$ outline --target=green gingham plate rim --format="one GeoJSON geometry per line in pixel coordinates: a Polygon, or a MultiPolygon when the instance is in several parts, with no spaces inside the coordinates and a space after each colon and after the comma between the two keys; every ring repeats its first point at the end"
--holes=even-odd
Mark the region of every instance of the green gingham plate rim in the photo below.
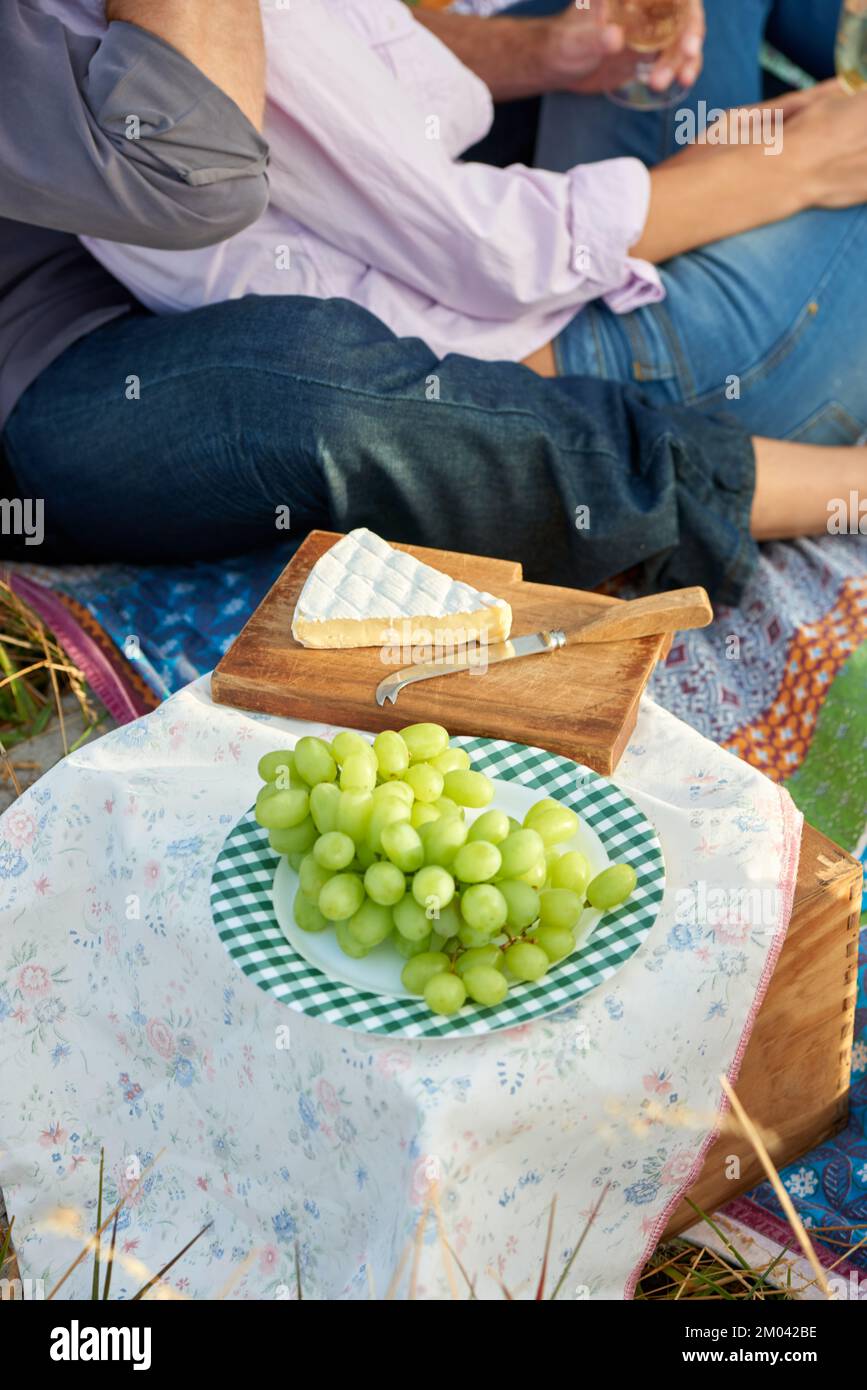
{"type": "Polygon", "coordinates": [[[615,784],[567,758],[536,748],[499,740],[464,736],[452,738],[452,744],[467,749],[475,769],[497,779],[512,780],[572,807],[598,834],[612,862],[630,862],[637,874],[637,887],[626,905],[602,917],[587,944],[573,956],[556,964],[541,982],[514,984],[502,1004],[492,1007],[469,1006],[450,1018],[431,1014],[423,1002],[364,993],[333,980],[304,960],[284,937],[275,917],[271,896],[278,855],[269,847],[267,833],[254,821],[252,808],[232,829],[222,847],[212,874],[211,901],[214,924],[231,958],[260,987],[296,1011],[327,1022],[369,1033],[410,1038],[476,1035],[514,1027],[570,1007],[587,992],[610,978],[640,946],[655,921],[664,890],[664,861],[657,835],[639,809],[615,784]]]}

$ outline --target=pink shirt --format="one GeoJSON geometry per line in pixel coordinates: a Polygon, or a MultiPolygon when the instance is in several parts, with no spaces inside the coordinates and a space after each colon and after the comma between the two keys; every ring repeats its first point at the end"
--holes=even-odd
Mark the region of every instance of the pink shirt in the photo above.
{"type": "MultiPolygon", "coordinates": [[[[618,314],[665,297],[655,267],[627,254],[643,230],[649,198],[649,175],[643,163],[627,157],[574,168],[566,173],[462,163],[456,157],[488,131],[493,114],[489,90],[397,0],[292,0],[288,9],[263,3],[268,59],[266,135],[271,147],[271,204],[258,223],[218,247],[172,254],[87,239],[88,248],[148,306],[158,311],[179,311],[249,293],[345,297],[370,310],[401,336],[419,336],[439,357],[453,350],[486,359],[519,360],[557,335],[583,304],[600,296],[618,314]]],[[[75,0],[75,7],[102,10],[101,0],[75,0]]],[[[60,11],[72,0],[36,0],[60,11]]]]}

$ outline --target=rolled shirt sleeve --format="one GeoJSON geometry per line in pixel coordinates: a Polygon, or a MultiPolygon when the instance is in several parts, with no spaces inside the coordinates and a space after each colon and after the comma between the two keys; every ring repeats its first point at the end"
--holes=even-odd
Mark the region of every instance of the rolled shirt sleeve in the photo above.
{"type": "MultiPolygon", "coordinates": [[[[517,165],[504,169],[454,159],[414,96],[412,84],[392,79],[375,53],[324,7],[299,1],[286,19],[282,54],[275,21],[267,33],[271,50],[268,87],[272,141],[272,201],[304,226],[369,265],[460,313],[486,319],[512,319],[527,311],[550,312],[604,297],[630,308],[665,297],[656,268],[627,254],[642,232],[651,194],[646,166],[632,158],[609,160],[559,173],[517,165]]],[[[439,46],[434,36],[422,30],[418,41],[439,46]]]]}
{"type": "Polygon", "coordinates": [[[101,39],[72,34],[56,19],[16,4],[4,7],[0,53],[0,216],[59,230],[164,249],[188,249],[208,245],[247,226],[260,215],[268,200],[266,143],[236,104],[178,51],[148,31],[127,23],[112,23],[101,39]]]}

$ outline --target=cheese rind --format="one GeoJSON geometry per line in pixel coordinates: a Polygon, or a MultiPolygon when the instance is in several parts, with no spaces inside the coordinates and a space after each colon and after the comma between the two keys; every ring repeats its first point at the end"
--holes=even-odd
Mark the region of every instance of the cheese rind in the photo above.
{"type": "Polygon", "coordinates": [[[292,635],[307,647],[338,648],[381,645],[400,640],[408,630],[417,635],[412,640],[447,649],[466,643],[505,641],[511,628],[512,611],[506,602],[436,570],[406,552],[396,550],[369,530],[359,529],[348,533],[317,561],[304,584],[293,616],[292,635]]]}

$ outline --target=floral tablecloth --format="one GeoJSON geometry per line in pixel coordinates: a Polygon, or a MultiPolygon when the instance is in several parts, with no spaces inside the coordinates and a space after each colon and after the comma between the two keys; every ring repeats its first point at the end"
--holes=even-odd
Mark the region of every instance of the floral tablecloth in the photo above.
{"type": "MultiPolygon", "coordinates": [[[[171,1297],[293,1298],[297,1255],[306,1297],[384,1297],[395,1275],[399,1297],[413,1278],[419,1297],[467,1291],[437,1232],[437,1208],[449,1245],[483,1297],[530,1296],[538,1278],[549,1212],[556,1194],[551,1283],[557,1278],[600,1197],[601,1205],[559,1297],[626,1297],[674,1206],[701,1166],[721,1108],[720,1073],[734,1076],[786,932],[794,888],[801,820],[787,793],[647,700],[615,778],[658,829],[666,860],[667,888],[660,916],[641,949],[612,980],[557,1016],[506,1032],[461,1041],[394,1040],[351,1032],[291,1012],[248,980],[227,956],[210,919],[210,873],[226,833],[254,799],[259,754],[323,726],[268,719],[211,704],[205,678],[168,700],[158,711],[78,751],[41,780],[0,819],[0,1182],[13,1216],[22,1275],[52,1284],[78,1252],[78,1231],[93,1228],[100,1145],[106,1151],[105,1210],[132,1187],[120,1220],[112,1297],[128,1296],[209,1221],[211,1229],[170,1272],[159,1291],[171,1297]],[[707,914],[701,906],[723,894],[742,905],[745,886],[761,910],[707,914]]],[[[60,1297],[89,1297],[90,1265],[85,1261],[64,1285],[60,1297]]]]}

